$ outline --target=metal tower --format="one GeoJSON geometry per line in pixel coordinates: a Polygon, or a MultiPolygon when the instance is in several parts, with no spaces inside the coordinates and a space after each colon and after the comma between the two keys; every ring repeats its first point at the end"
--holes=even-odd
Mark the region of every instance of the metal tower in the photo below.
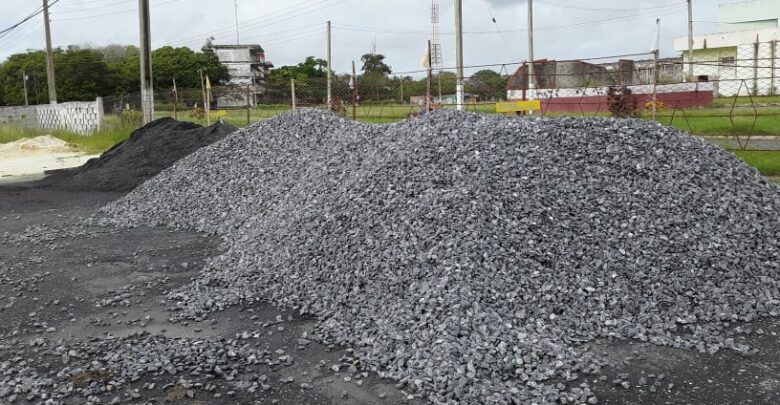
{"type": "Polygon", "coordinates": [[[431,41],[431,66],[434,71],[438,73],[441,71],[443,60],[439,29],[440,19],[440,6],[438,0],[431,0],[431,22],[432,26],[431,41]]]}

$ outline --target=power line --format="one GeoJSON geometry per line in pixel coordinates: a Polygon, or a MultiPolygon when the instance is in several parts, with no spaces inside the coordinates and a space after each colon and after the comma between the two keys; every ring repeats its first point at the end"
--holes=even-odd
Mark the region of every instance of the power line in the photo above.
{"type": "MultiPolygon", "coordinates": [[[[248,27],[255,27],[260,25],[267,26],[278,24],[287,21],[322,10],[326,8],[340,5],[350,0],[337,0],[332,4],[327,4],[331,0],[319,0],[315,3],[310,5],[311,9],[305,9],[301,12],[296,14],[290,12],[297,11],[299,7],[293,6],[283,9],[269,15],[256,18],[245,21],[242,30],[247,30],[248,27]]],[[[223,35],[228,35],[234,29],[234,25],[229,27],[201,35],[196,37],[194,36],[189,38],[198,38],[190,40],[181,40],[169,42],[169,44],[190,44],[197,41],[201,41],[203,37],[212,36],[223,36],[216,32],[225,31],[229,32],[223,35]]],[[[314,0],[307,0],[298,4],[309,3],[314,0]]]]}
{"type": "MultiPolygon", "coordinates": [[[[36,10],[20,21],[7,28],[0,31],[0,39],[7,35],[9,33],[20,27],[22,25],[40,15],[43,13],[43,6],[39,6],[36,10]]],[[[61,0],[54,0],[49,6],[50,8],[59,2],[61,0]]]]}
{"type": "Polygon", "coordinates": [[[681,3],[674,3],[665,5],[644,7],[620,8],[593,7],[574,5],[547,0],[536,0],[537,2],[542,4],[565,8],[571,9],[575,9],[587,11],[628,11],[649,10],[658,9],[675,5],[681,3]]]}
{"type": "MultiPolygon", "coordinates": [[[[138,12],[138,8],[136,6],[135,8],[109,13],[79,17],[60,19],[56,19],[52,21],[60,22],[77,21],[102,17],[118,15],[133,12],[133,13],[138,12]]],[[[150,7],[158,7],[181,1],[182,0],[170,0],[162,3],[155,4],[150,7]]]]}

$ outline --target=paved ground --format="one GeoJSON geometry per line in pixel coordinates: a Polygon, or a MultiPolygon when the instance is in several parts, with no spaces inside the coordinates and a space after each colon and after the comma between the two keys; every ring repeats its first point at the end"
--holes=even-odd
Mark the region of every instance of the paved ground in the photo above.
{"type": "MultiPolygon", "coordinates": [[[[116,391],[98,395],[105,404],[116,398],[127,404],[372,404],[425,403],[422,399],[407,400],[407,393],[390,381],[346,370],[350,352],[346,348],[326,347],[315,342],[300,347],[299,339],[312,329],[313,320],[260,303],[229,308],[201,322],[177,323],[168,322],[170,303],[165,300],[165,292],[189,282],[205,260],[221,251],[219,241],[199,234],[153,229],[88,228],[86,233],[70,232],[80,217],[91,215],[95,208],[121,195],[109,193],[69,193],[35,189],[0,189],[0,323],[0,382],[3,378],[3,362],[23,358],[39,371],[58,370],[56,363],[29,343],[41,338],[46,342],[77,342],[111,335],[117,337],[133,336],[141,332],[172,337],[193,338],[215,336],[230,339],[243,332],[251,333],[250,343],[274,353],[279,350],[292,356],[292,361],[269,366],[259,364],[252,372],[274,382],[269,390],[252,394],[236,389],[235,382],[217,378],[209,381],[216,387],[210,392],[198,386],[183,389],[172,375],[146,376],[116,391]],[[337,373],[332,365],[342,365],[337,373]]],[[[613,364],[600,375],[582,377],[592,385],[604,404],[780,404],[780,321],[766,318],[734,335],[735,339],[754,345],[758,354],[745,357],[726,351],[712,355],[627,341],[604,341],[591,344],[592,349],[610,359],[613,364]]],[[[84,397],[70,397],[68,404],[84,404],[84,397]]],[[[23,394],[13,404],[27,403],[23,394]]],[[[71,374],[52,378],[69,379],[71,374]]],[[[582,379],[567,384],[581,384],[582,379]]]]}

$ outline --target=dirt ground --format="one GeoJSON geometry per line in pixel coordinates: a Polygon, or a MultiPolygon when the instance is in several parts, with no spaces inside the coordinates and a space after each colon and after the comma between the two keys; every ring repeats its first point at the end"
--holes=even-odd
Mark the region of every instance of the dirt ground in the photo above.
{"type": "MultiPolygon", "coordinates": [[[[170,303],[165,300],[165,293],[190,281],[205,261],[220,252],[219,240],[199,234],[161,229],[124,229],[89,227],[86,232],[73,232],[73,225],[107,202],[122,196],[117,193],[80,193],[24,188],[17,185],[0,187],[0,331],[0,363],[24,355],[32,368],[58,370],[28,342],[40,338],[53,342],[85,341],[110,335],[117,337],[132,336],[140,332],[171,337],[193,338],[214,336],[230,339],[245,331],[259,331],[252,342],[271,351],[283,350],[295,358],[291,363],[259,367],[255,372],[267,375],[270,382],[294,378],[294,384],[274,384],[270,390],[250,395],[234,388],[230,381],[216,379],[210,382],[217,387],[212,393],[200,388],[178,393],[175,376],[145,376],[124,388],[120,403],[139,404],[377,404],[426,403],[423,398],[409,398],[403,387],[372,374],[357,381],[330,367],[349,357],[348,348],[326,347],[314,342],[302,348],[297,342],[313,326],[314,320],[262,303],[229,308],[201,322],[169,323],[170,303]]],[[[587,380],[603,404],[780,404],[780,322],[776,319],[765,319],[743,328],[734,338],[759,350],[749,357],[725,350],[713,355],[628,341],[600,341],[589,345],[613,363],[599,375],[585,376],[568,384],[576,386],[587,380]]],[[[72,395],[66,403],[82,404],[85,398],[72,395]]],[[[99,396],[108,404],[117,393],[109,392],[99,396]]],[[[28,403],[22,395],[15,403],[28,403]]]]}

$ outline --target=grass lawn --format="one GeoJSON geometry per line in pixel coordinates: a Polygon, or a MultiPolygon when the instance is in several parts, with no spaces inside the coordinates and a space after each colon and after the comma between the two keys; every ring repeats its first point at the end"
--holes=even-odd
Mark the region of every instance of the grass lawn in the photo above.
{"type": "Polygon", "coordinates": [[[735,154],[742,159],[749,165],[754,167],[766,176],[773,177],[780,177],[780,151],[734,151],[735,154]]]}
{"type": "Polygon", "coordinates": [[[106,116],[101,130],[91,135],[86,136],[63,130],[43,130],[19,127],[11,125],[0,125],[0,143],[8,143],[23,138],[32,138],[43,135],[51,135],[67,142],[73,145],[83,151],[92,154],[98,154],[103,152],[118,143],[127,139],[131,133],[137,126],[133,124],[123,123],[119,117],[113,116],[106,116]]]}

